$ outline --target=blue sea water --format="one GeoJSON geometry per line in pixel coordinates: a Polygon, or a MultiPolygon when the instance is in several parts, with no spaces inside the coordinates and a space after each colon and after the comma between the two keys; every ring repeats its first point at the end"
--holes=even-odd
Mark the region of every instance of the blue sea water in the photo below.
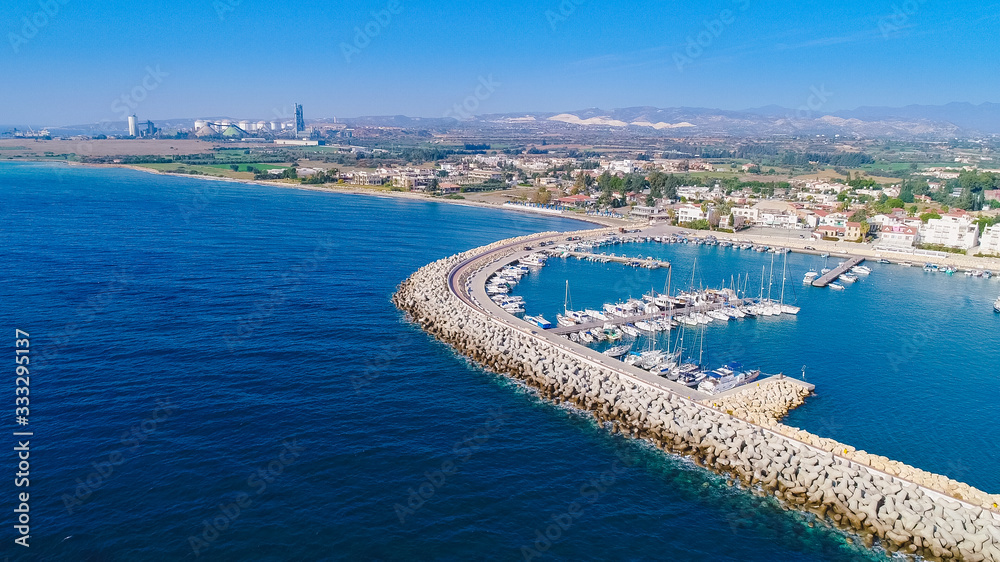
{"type": "MultiPolygon", "coordinates": [[[[16,327],[31,334],[30,424],[14,425],[14,361],[8,361],[8,405],[4,424],[10,431],[31,430],[30,487],[14,488],[14,436],[5,438],[2,554],[17,560],[465,560],[484,559],[859,560],[885,557],[808,518],[737,488],[686,461],[615,436],[577,413],[541,402],[525,389],[469,363],[407,322],[389,300],[397,284],[427,262],[496,240],[535,231],[581,228],[578,222],[452,205],[323,193],[105,170],[4,163],[0,168],[0,211],[4,244],[0,259],[0,319],[12,358],[16,327]],[[14,545],[15,493],[30,492],[30,549],[14,545]]],[[[882,272],[838,297],[800,291],[801,318],[772,326],[745,324],[726,328],[745,340],[738,356],[767,368],[794,372],[804,362],[821,391],[790,422],[937,470],[959,461],[970,482],[995,489],[997,441],[988,419],[996,412],[995,319],[977,312],[988,291],[957,289],[965,279],[922,279],[920,271],[882,272]],[[882,373],[884,351],[905,342],[906,327],[929,331],[899,374],[882,373]]],[[[540,283],[532,304],[561,305],[564,278],[573,278],[574,296],[600,302],[600,286],[637,271],[589,270],[557,263],[529,282],[540,283]],[[545,282],[559,290],[545,298],[545,282]]],[[[701,252],[706,278],[725,271],[733,257],[687,247],[665,252],[701,252]]],[[[712,335],[713,356],[736,355],[723,335],[712,335]]],[[[638,292],[662,275],[634,281],[638,292]]]]}

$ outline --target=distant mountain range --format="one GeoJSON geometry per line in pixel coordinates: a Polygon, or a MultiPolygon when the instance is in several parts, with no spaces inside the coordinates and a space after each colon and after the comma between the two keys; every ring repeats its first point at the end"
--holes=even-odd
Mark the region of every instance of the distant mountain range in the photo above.
{"type": "Polygon", "coordinates": [[[527,128],[541,131],[592,130],[631,132],[637,135],[680,136],[718,136],[757,137],[818,134],[870,138],[926,138],[931,139],[1000,134],[1000,104],[953,103],[939,106],[915,105],[897,108],[885,107],[865,107],[844,111],[826,112],[770,106],[741,110],[727,110],[687,107],[668,108],[634,107],[609,110],[594,108],[557,113],[551,112],[512,113],[481,115],[463,121],[447,118],[412,118],[403,116],[350,118],[341,120],[353,126],[390,126],[410,128],[527,128]]]}
{"type": "MultiPolygon", "coordinates": [[[[827,112],[769,106],[736,111],[689,107],[666,108],[634,107],[609,110],[591,108],[575,111],[514,113],[479,115],[463,121],[448,117],[426,118],[399,115],[340,118],[338,122],[354,127],[393,127],[430,130],[465,130],[488,135],[490,130],[516,131],[521,134],[548,133],[574,134],[587,132],[602,135],[681,137],[759,137],[821,135],[868,138],[911,138],[940,139],[1000,134],[1000,103],[951,103],[944,105],[913,105],[902,107],[862,107],[852,110],[827,112]]],[[[94,133],[96,129],[91,124],[49,129],[57,135],[94,133]]],[[[156,123],[163,128],[192,127],[192,118],[164,120],[156,123]]],[[[124,129],[125,123],[107,124],[114,130],[124,129]]],[[[334,122],[332,119],[308,119],[314,123],[334,122]]]]}

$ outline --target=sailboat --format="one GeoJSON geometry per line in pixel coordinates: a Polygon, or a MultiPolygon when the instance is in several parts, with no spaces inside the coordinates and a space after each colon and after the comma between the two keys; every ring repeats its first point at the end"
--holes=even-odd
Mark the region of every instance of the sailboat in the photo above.
{"type": "Polygon", "coordinates": [[[800,307],[784,304],[784,300],[785,282],[787,274],[787,254],[786,252],[783,267],[783,273],[781,295],[779,307],[779,311],[782,313],[797,315],[800,310],[800,307]]]}
{"type": "Polygon", "coordinates": [[[567,327],[573,326],[578,323],[576,319],[571,316],[568,305],[569,303],[569,282],[567,279],[566,284],[566,290],[564,300],[564,314],[557,314],[557,322],[560,326],[567,327]]]}

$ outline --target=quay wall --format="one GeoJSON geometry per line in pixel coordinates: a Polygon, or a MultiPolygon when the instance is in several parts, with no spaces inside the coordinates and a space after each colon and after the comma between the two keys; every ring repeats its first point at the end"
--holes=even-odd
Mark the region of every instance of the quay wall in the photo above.
{"type": "Polygon", "coordinates": [[[739,480],[744,486],[774,496],[791,508],[811,511],[837,526],[858,533],[871,546],[877,539],[886,549],[934,560],[952,559],[1000,561],[1000,513],[995,509],[1000,498],[963,484],[777,422],[791,408],[801,403],[808,391],[789,380],[772,379],[750,389],[699,402],[639,380],[610,366],[598,364],[538,336],[536,331],[479,306],[469,294],[472,272],[493,267],[525,244],[567,235],[550,233],[503,241],[428,264],[401,284],[392,300],[426,331],[490,370],[521,380],[536,389],[543,399],[575,406],[626,435],[647,440],[667,452],[688,456],[700,465],[739,480]]]}

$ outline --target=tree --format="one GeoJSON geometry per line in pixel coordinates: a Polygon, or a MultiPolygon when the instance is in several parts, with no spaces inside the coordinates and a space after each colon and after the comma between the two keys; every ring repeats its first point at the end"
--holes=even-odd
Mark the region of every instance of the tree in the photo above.
{"type": "Polygon", "coordinates": [[[861,234],[861,238],[862,242],[866,240],[868,236],[870,229],[870,225],[867,220],[861,220],[860,223],[861,234]]]}
{"type": "Polygon", "coordinates": [[[923,223],[927,223],[930,219],[938,219],[942,218],[940,214],[932,212],[928,212],[920,215],[919,219],[920,218],[923,223]]]}

